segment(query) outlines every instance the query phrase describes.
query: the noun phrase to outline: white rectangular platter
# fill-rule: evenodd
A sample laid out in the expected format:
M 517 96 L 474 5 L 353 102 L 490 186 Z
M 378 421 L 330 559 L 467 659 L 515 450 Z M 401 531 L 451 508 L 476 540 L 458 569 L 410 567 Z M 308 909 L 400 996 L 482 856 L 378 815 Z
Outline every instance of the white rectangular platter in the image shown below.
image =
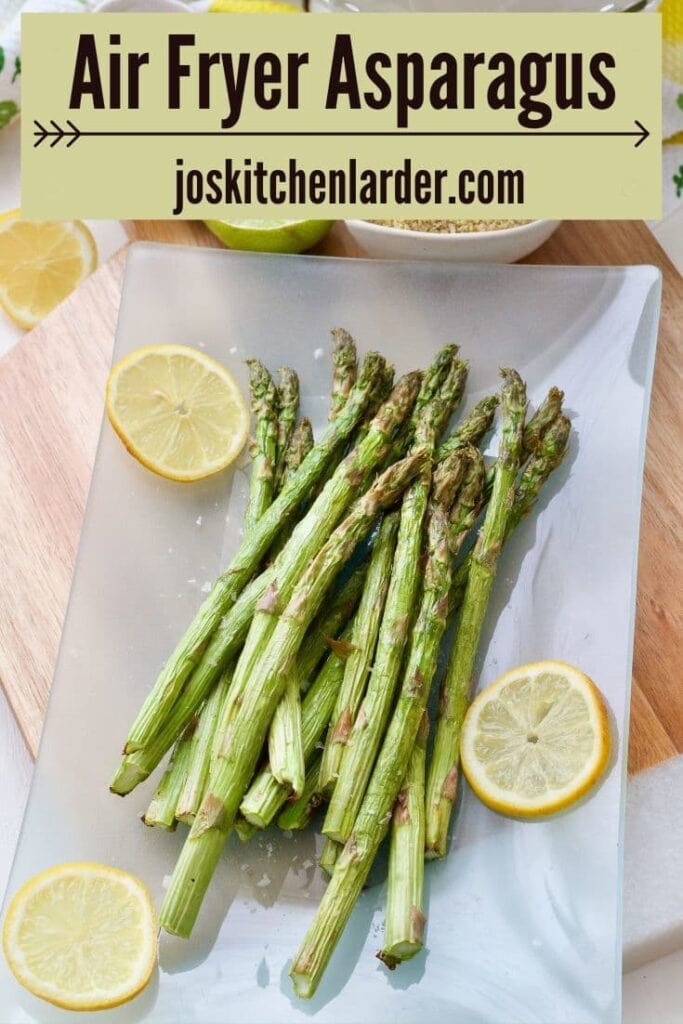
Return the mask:
M 111 1024 L 239 1024 L 439 1022 L 446 1024 L 615 1024 L 620 1020 L 622 834 L 637 546 L 645 432 L 659 308 L 660 279 L 654 268 L 557 268 L 389 262 L 253 255 L 142 244 L 130 249 L 117 335 L 116 358 L 141 345 L 159 342 L 195 344 L 226 364 L 246 388 L 245 357 L 258 356 L 273 369 L 288 363 L 300 372 L 304 409 L 319 432 L 326 418 L 329 383 L 329 329 L 340 324 L 355 334 L 361 352 L 376 346 L 395 362 L 398 373 L 425 364 L 443 342 L 456 340 L 472 366 L 464 408 L 498 386 L 498 366 L 513 365 L 526 378 L 533 407 L 552 383 L 563 387 L 574 428 L 570 453 L 544 493 L 535 516 L 524 522 L 504 551 L 478 660 L 479 686 L 517 663 L 550 656 L 576 663 L 595 679 L 609 702 L 617 749 L 607 777 L 593 797 L 566 815 L 533 825 L 507 820 L 485 809 L 463 785 L 448 859 L 427 865 L 427 952 L 391 974 L 374 957 L 381 940 L 384 875 L 378 864 L 313 1002 L 300 1004 L 291 994 L 287 970 L 324 884 L 315 864 L 317 838 L 311 832 L 288 839 L 271 830 L 244 846 L 231 837 L 191 941 L 162 937 L 159 974 L 149 989 L 129 1006 L 79 1019 Z M 70 603 L 36 774 L 9 891 L 34 873 L 62 860 L 96 860 L 124 867 L 144 878 L 159 902 L 184 836 L 145 829 L 139 820 L 153 789 L 153 780 L 123 800 L 109 794 L 108 786 L 127 728 L 160 667 L 210 585 L 237 548 L 246 489 L 246 465 L 200 485 L 178 485 L 158 479 L 134 462 L 105 423 L 102 433 Z M 30 997 L 13 982 L 0 964 L 0 1022 L 58 1024 L 75 1018 Z

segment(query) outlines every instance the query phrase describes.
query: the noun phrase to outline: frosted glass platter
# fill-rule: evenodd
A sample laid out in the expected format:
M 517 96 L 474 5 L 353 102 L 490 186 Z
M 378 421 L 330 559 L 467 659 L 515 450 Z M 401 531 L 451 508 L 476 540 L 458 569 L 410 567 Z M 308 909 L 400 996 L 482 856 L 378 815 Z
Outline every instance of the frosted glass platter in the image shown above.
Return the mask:
M 244 357 L 258 355 L 273 368 L 292 363 L 301 375 L 304 408 L 320 431 L 327 412 L 330 327 L 347 326 L 363 350 L 379 346 L 402 371 L 426 363 L 443 342 L 456 339 L 472 365 L 465 406 L 497 386 L 499 365 L 515 365 L 526 379 L 534 406 L 552 383 L 564 387 L 574 427 L 571 452 L 543 495 L 537 515 L 522 525 L 504 551 L 479 657 L 479 683 L 522 661 L 551 656 L 577 663 L 599 683 L 609 703 L 618 742 L 609 774 L 595 795 L 572 812 L 545 823 L 521 824 L 486 810 L 463 785 L 449 858 L 427 866 L 428 951 L 392 974 L 373 957 L 380 944 L 385 875 L 379 863 L 312 1003 L 295 1001 L 286 972 L 324 884 L 315 864 L 317 838 L 311 833 L 288 839 L 271 830 L 245 846 L 231 838 L 191 941 L 162 937 L 159 974 L 147 992 L 125 1008 L 80 1018 L 108 1024 L 236 1024 L 440 1022 L 470 1024 L 603 1024 L 620 1020 L 621 853 L 637 548 L 645 431 L 661 286 L 655 268 L 562 268 L 391 262 L 255 255 L 141 244 L 129 251 L 115 355 L 152 342 L 188 342 L 223 360 L 246 385 Z M 159 902 L 184 836 L 147 829 L 138 821 L 153 789 L 153 780 L 122 800 L 106 789 L 128 727 L 159 668 L 208 588 L 238 544 L 247 480 L 246 465 L 202 485 L 178 485 L 158 479 L 132 461 L 106 423 L 102 432 L 61 649 L 37 769 L 9 889 L 57 861 L 96 860 L 126 867 L 144 878 Z M 33 999 L 13 982 L 3 963 L 0 967 L 0 1020 L 5 1024 L 73 1021 L 70 1015 Z

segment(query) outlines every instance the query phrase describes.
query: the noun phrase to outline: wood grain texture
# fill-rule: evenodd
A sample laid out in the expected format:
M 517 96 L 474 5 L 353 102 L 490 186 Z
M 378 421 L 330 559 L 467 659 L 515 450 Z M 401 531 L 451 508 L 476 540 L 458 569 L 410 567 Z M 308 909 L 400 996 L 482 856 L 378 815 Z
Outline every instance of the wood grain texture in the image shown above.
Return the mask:
M 101 419 L 103 387 L 111 356 L 124 259 L 120 256 L 99 269 L 63 305 L 23 339 L 0 363 L 0 554 L 0 678 L 31 753 L 35 755 L 56 658 Z
M 124 259 L 120 254 L 82 285 L 76 294 L 28 337 L 0 364 L 0 478 L 9 482 L 0 495 L 3 584 L 0 588 L 0 677 L 30 748 L 35 753 L 53 669 L 100 422 L 103 386 L 110 357 Z M 683 282 L 645 226 L 637 222 L 567 222 L 526 262 L 558 264 L 609 265 L 652 263 L 663 269 L 665 284 L 659 347 L 652 402 L 643 502 L 629 768 L 634 773 L 683 751 L 683 652 L 678 640 L 683 634 L 683 531 L 680 524 L 683 501 L 683 461 L 679 453 L 683 429 Z M 132 221 L 126 225 L 131 239 L 219 247 L 219 243 L 200 223 Z M 316 250 L 324 255 L 357 256 L 359 251 L 341 224 Z

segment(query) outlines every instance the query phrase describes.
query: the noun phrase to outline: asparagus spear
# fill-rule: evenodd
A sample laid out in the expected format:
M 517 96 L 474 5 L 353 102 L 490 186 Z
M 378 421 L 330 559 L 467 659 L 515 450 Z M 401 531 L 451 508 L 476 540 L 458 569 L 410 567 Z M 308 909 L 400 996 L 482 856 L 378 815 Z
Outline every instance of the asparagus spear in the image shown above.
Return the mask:
M 428 518 L 428 550 L 418 616 L 412 635 L 400 695 L 351 835 L 340 853 L 328 886 L 314 919 L 294 959 L 290 973 L 297 996 L 309 998 L 313 995 L 364 885 L 380 844 L 387 831 L 391 816 L 418 733 L 436 664 L 439 647 L 445 629 L 451 576 L 451 555 L 449 551 L 449 519 L 451 506 L 464 469 L 463 460 L 456 452 L 437 472 Z
M 402 428 L 396 447 L 399 456 L 406 453 L 415 440 L 419 425 L 424 419 L 426 414 L 436 434 L 440 433 L 451 415 L 464 390 L 467 373 L 467 366 L 457 358 L 458 345 L 450 344 L 443 347 L 427 369 L 410 419 Z M 440 416 L 437 424 L 433 407 L 436 402 L 440 407 Z
M 161 728 L 181 689 L 200 659 L 210 637 L 254 574 L 285 519 L 296 509 L 326 472 L 335 453 L 348 438 L 365 411 L 369 395 L 379 373 L 383 374 L 386 364 L 382 356 L 371 352 L 363 362 L 358 380 L 341 412 L 329 425 L 323 436 L 254 528 L 248 532 L 229 567 L 217 581 L 164 667 L 130 731 L 126 744 L 126 752 L 130 753 L 147 745 Z
M 394 383 L 394 367 L 388 363 L 383 373 L 378 375 L 376 379 L 365 416 L 350 439 L 349 448 L 356 448 L 367 435 L 373 420 L 391 393 Z M 330 476 L 343 457 L 343 453 L 338 453 L 336 462 L 330 471 Z M 322 483 L 314 494 L 314 498 L 322 487 Z M 403 452 L 395 457 L 400 457 Z
M 235 831 L 241 842 L 245 843 L 249 841 L 257 831 L 256 827 L 243 819 L 238 817 L 235 821 L 234 826 Z
M 275 386 L 267 369 L 259 360 L 251 359 L 246 361 L 249 368 L 251 403 L 255 426 L 251 447 L 252 465 L 251 469 L 249 497 L 244 523 L 245 532 L 249 532 L 250 528 L 260 519 L 264 511 L 270 506 L 273 496 L 278 437 L 278 398 Z
M 182 732 L 193 719 L 217 678 L 225 671 L 231 672 L 230 662 L 241 646 L 247 634 L 257 603 L 263 596 L 272 577 L 272 568 L 255 579 L 243 590 L 227 617 L 231 622 L 231 632 L 219 659 L 209 664 L 206 654 L 201 664 L 203 668 L 194 672 L 174 703 L 157 734 L 145 747 L 124 756 L 110 784 L 110 791 L 121 796 L 129 793 L 149 776 Z M 222 668 L 227 662 L 227 669 Z
M 367 564 L 362 564 L 355 570 L 333 598 L 328 609 L 313 622 L 306 636 L 304 645 L 297 662 L 295 673 L 300 691 L 305 692 L 314 676 L 315 670 L 328 651 L 330 641 L 334 639 L 352 616 L 362 594 L 367 571 Z M 220 751 L 221 746 L 235 709 L 233 705 L 226 700 L 223 705 L 216 730 L 212 758 L 212 766 Z M 274 723 L 283 705 L 281 701 L 272 722 Z
M 422 384 L 410 421 L 411 431 L 413 437 L 422 416 L 428 406 L 432 406 L 440 393 L 447 376 L 456 362 L 459 348 L 456 344 L 447 344 L 440 349 L 432 362 L 426 370 Z M 449 411 L 445 418 L 447 420 L 450 415 Z
M 222 849 L 246 788 L 254 772 L 270 721 L 283 691 L 287 674 L 292 668 L 306 631 L 340 570 L 382 510 L 395 503 L 412 478 L 423 469 L 428 457 L 426 450 L 419 450 L 383 473 L 366 494 L 358 500 L 347 517 L 333 533 L 303 574 L 277 624 L 271 638 L 256 654 L 253 671 L 235 718 L 231 740 L 223 749 L 219 764 L 179 858 L 160 912 L 160 923 L 165 930 L 185 937 L 189 936 Z
M 257 360 L 248 360 L 252 409 L 255 421 L 255 435 L 252 445 L 252 468 L 249 499 L 245 517 L 245 530 L 255 523 L 272 501 L 275 458 L 277 450 L 277 439 L 279 399 L 269 373 L 263 364 Z M 205 703 L 194 735 L 190 757 L 172 759 L 172 778 L 167 771 L 162 781 L 166 791 L 179 793 L 176 819 L 190 823 L 201 799 L 208 769 L 209 755 L 218 709 L 216 702 L 219 698 L 211 696 Z M 296 404 L 298 404 L 298 378 L 294 375 L 296 382 Z M 156 799 L 155 795 L 149 814 L 153 813 Z M 284 409 L 281 415 L 287 417 L 287 413 Z M 112 789 L 118 784 L 115 778 Z
M 477 445 L 492 426 L 499 399 L 497 395 L 492 395 L 484 398 L 478 402 L 450 437 L 443 441 L 437 450 L 435 457 L 437 463 L 442 461 L 455 451 L 467 444 Z
M 229 744 L 232 723 L 251 676 L 257 669 L 256 662 L 274 630 L 278 611 L 286 604 L 302 574 L 329 536 L 367 480 L 368 475 L 383 461 L 391 450 L 394 432 L 410 413 L 420 386 L 421 374 L 412 372 L 401 379 L 372 422 L 366 435 L 337 468 L 303 520 L 299 523 L 274 565 L 272 583 L 257 608 L 239 659 L 228 700 L 231 709 L 224 715 L 225 729 L 222 743 Z M 207 653 L 209 656 L 213 645 L 220 643 L 219 629 Z
M 345 842 L 351 831 L 380 746 L 392 705 L 407 638 L 414 613 L 419 581 L 419 567 L 423 527 L 431 481 L 430 473 L 426 472 L 411 485 L 403 500 L 395 557 L 386 604 L 378 638 L 376 657 L 366 693 L 344 751 L 335 788 L 331 796 L 323 827 L 325 836 Z M 462 394 L 461 371 L 456 359 L 448 376 L 445 400 L 436 392 L 430 402 L 423 406 L 417 429 L 419 441 L 433 447 L 436 436 L 435 424 L 441 427 L 451 415 L 453 402 Z M 453 435 L 453 452 L 461 451 L 470 441 L 476 440 L 489 428 L 498 400 L 489 398 L 480 403 Z
M 430 720 L 425 711 L 409 763 L 407 773 L 393 811 L 391 831 L 387 890 L 387 904 L 383 948 L 377 956 L 392 970 L 401 962 L 411 959 L 422 949 L 424 929 L 426 922 L 423 906 L 424 872 L 426 746 Z
M 524 517 L 530 513 L 538 497 L 541 488 L 550 475 L 561 463 L 566 453 L 572 425 L 566 415 L 560 413 L 544 434 L 539 445 L 524 469 L 516 489 L 515 500 L 509 519 L 506 537 L 516 528 Z
M 285 448 L 298 405 L 298 379 L 292 370 L 281 370 L 282 386 L 279 393 L 275 388 L 269 372 L 261 361 L 248 359 L 252 412 L 256 423 L 252 445 L 252 466 L 249 499 L 245 515 L 245 531 L 259 519 L 272 500 L 275 488 L 276 456 L 280 457 L 280 444 L 284 461 Z M 190 824 L 201 800 L 209 766 L 210 752 L 221 697 L 226 687 L 219 685 L 218 690 L 208 698 L 200 714 L 199 723 L 194 734 L 190 759 L 175 760 L 173 769 L 176 777 L 168 784 L 180 792 L 176 814 L 177 819 Z
M 194 718 L 196 711 L 215 678 L 215 673 L 207 671 L 205 676 L 196 671 L 173 708 L 162 729 L 149 746 L 124 757 L 110 786 L 111 791 L 119 796 L 127 794 L 150 775 L 181 733 Z M 298 669 L 303 688 L 306 688 L 316 666 L 326 652 L 328 638 L 334 637 L 353 612 L 362 592 L 365 568 L 361 566 L 352 576 L 333 601 L 329 612 L 314 624 L 301 656 Z M 242 643 L 250 625 L 257 602 L 263 595 L 272 577 L 272 569 L 251 583 L 240 596 L 231 613 L 236 625 L 227 656 L 231 657 Z M 225 702 L 216 729 L 216 737 L 223 737 Z M 229 666 L 226 672 L 231 674 L 232 670 Z
M 298 675 L 294 669 L 288 675 L 283 696 L 275 711 L 269 730 L 268 747 L 270 768 L 277 781 L 290 787 L 294 796 L 298 797 L 303 792 L 306 774 L 305 768 L 301 721 L 300 687 Z
M 333 598 L 329 608 L 313 622 L 297 661 L 297 673 L 299 677 L 301 693 L 305 694 L 315 678 L 314 674 L 325 655 L 336 648 L 339 654 L 339 643 L 347 646 L 347 657 L 349 652 L 350 637 L 346 632 L 340 640 L 340 634 L 354 614 L 363 592 L 367 573 L 367 562 L 364 562 L 352 573 Z
M 397 615 L 403 615 L 402 623 L 409 624 L 412 619 L 412 608 L 405 603 L 408 588 L 416 583 L 397 559 L 410 551 L 409 571 L 416 576 L 415 568 L 418 564 L 419 550 L 415 552 L 413 535 L 406 531 L 407 544 L 404 552 L 398 543 L 392 586 L 395 590 L 396 608 L 382 624 L 381 640 L 369 687 L 350 736 L 337 784 L 331 798 L 323 826 L 323 834 L 340 842 L 346 842 L 351 834 L 391 712 L 403 651 L 403 644 L 397 641 Z M 448 525 L 448 537 L 452 557 L 457 555 L 465 537 L 475 522 L 482 499 L 484 484 L 483 458 L 476 449 L 469 445 L 453 452 L 437 468 L 434 488 L 438 497 L 442 479 L 459 480 L 459 490 Z
M 549 427 L 555 422 L 561 411 L 564 393 L 556 387 L 551 387 L 543 401 L 531 418 L 526 423 L 523 436 L 523 449 L 526 456 L 530 455 L 538 449 Z
M 468 374 L 468 364 L 460 359 L 454 358 L 446 374 L 443 382 L 435 401 L 431 403 L 432 407 L 431 423 L 436 441 L 440 437 L 453 413 L 460 403 L 465 390 Z
M 409 427 L 409 436 L 413 436 L 417 424 L 419 434 L 423 438 L 431 431 L 440 432 L 462 395 L 467 377 L 467 367 L 457 356 L 458 348 L 454 345 L 446 345 L 439 352 L 424 376 L 409 423 L 402 428 Z M 280 736 L 280 750 L 286 750 L 287 734 L 294 735 L 297 723 L 294 696 L 290 692 L 288 701 L 283 700 L 273 719 L 270 735 Z M 357 433 L 359 446 L 364 442 L 371 428 L 362 424 Z M 273 762 L 278 758 L 278 742 L 273 742 Z M 393 449 L 400 449 L 401 443 L 399 439 Z M 288 711 L 292 707 L 291 719 L 288 723 Z M 283 773 L 283 779 L 287 779 L 287 773 Z M 370 473 L 364 486 L 368 485 Z
M 281 388 L 277 391 L 265 366 L 257 360 L 249 360 L 251 403 L 256 426 L 252 452 L 252 467 L 249 500 L 245 516 L 245 532 L 252 527 L 271 503 L 275 492 L 275 478 L 279 459 L 285 464 L 286 449 L 298 406 L 299 396 L 298 376 L 291 370 L 281 370 Z M 191 824 L 199 807 L 208 778 L 212 749 L 217 722 L 231 679 L 231 673 L 224 673 L 218 685 L 205 701 L 193 737 L 189 761 L 182 769 L 184 773 L 175 814 L 178 821 Z M 181 772 L 181 765 L 177 762 L 174 771 Z
M 345 404 L 348 398 L 356 378 L 356 371 L 357 359 L 355 342 L 349 333 L 341 328 L 336 328 L 331 331 L 334 342 L 332 357 L 333 370 L 330 415 L 331 420 L 337 416 Z
M 302 738 L 305 764 L 309 766 L 315 754 L 317 746 L 329 722 L 344 674 L 345 659 L 332 650 L 302 701 Z M 290 788 L 276 781 L 271 769 L 267 766 L 259 772 L 244 796 L 240 806 L 240 812 L 249 822 L 262 829 L 268 826 L 290 795 Z M 352 626 L 347 626 L 342 638 L 346 642 L 350 639 Z
M 152 827 L 160 827 L 173 832 L 177 825 L 175 813 L 179 793 L 186 775 L 190 760 L 193 735 L 193 728 L 188 728 L 184 735 L 180 737 L 174 749 L 168 766 L 142 819 L 145 824 Z
M 340 852 L 342 848 L 340 844 L 328 838 L 325 838 L 318 862 L 320 867 L 328 876 L 332 875 Z
M 231 680 L 229 672 L 223 676 L 208 698 L 202 710 L 193 738 L 190 754 L 190 760 L 183 786 L 178 797 L 175 815 L 178 821 L 191 824 L 199 808 L 208 781 L 212 748 L 216 726 L 220 710 L 230 685 Z
M 537 449 L 525 467 L 516 489 L 515 500 L 511 510 L 506 530 L 506 541 L 525 516 L 530 513 L 538 497 L 541 488 L 550 475 L 561 463 L 566 452 L 571 428 L 570 422 L 566 416 L 560 413 L 544 434 Z M 470 702 L 470 694 L 464 687 L 458 694 L 454 694 L 450 709 L 453 730 L 457 735 L 457 759 L 459 760 L 460 737 L 464 718 Z M 467 584 L 472 556 L 471 552 L 461 563 L 455 575 L 451 598 L 451 610 L 456 610 L 462 602 Z M 451 778 L 453 803 L 457 794 L 458 766 L 456 761 L 456 770 Z M 430 850 L 425 855 L 430 858 Z
M 401 379 L 371 422 L 363 439 L 337 468 L 327 485 L 296 529 L 268 573 L 268 584 L 257 605 L 254 620 L 250 625 L 237 676 L 237 682 L 228 698 L 228 705 L 221 717 L 221 732 L 228 727 L 233 715 L 230 707 L 238 703 L 246 679 L 252 650 L 272 628 L 271 612 L 276 598 L 286 602 L 286 596 L 307 563 L 322 543 L 331 526 L 338 522 L 350 502 L 376 466 L 384 460 L 391 449 L 391 437 L 398 424 L 405 419 L 414 400 L 421 375 L 412 373 Z M 228 614 L 216 630 L 188 686 L 188 694 L 206 694 L 229 658 L 245 641 L 244 621 L 242 615 L 237 620 L 238 601 L 234 614 Z M 375 393 L 379 385 L 383 390 L 388 379 L 385 364 L 377 373 L 372 388 Z
M 277 493 L 281 488 L 287 465 L 287 455 L 295 426 L 299 404 L 300 390 L 299 379 L 295 371 L 287 366 L 279 370 L 279 385 L 277 389 L 277 404 L 278 408 L 276 450 L 277 454 L 274 469 L 274 492 Z
M 375 650 L 380 623 L 389 584 L 399 522 L 399 513 L 391 513 L 384 518 L 374 543 L 365 588 L 354 623 L 351 643 L 354 648 L 346 663 L 344 677 L 330 725 L 322 757 L 320 772 L 320 784 L 322 792 L 329 793 L 334 787 L 342 758 L 342 753 L 362 699 Z M 271 766 L 276 777 L 278 773 L 275 769 L 273 754 L 271 750 Z
M 549 419 L 550 412 L 557 407 L 557 402 L 563 399 L 563 392 L 552 386 L 537 410 L 525 425 L 523 446 L 522 465 L 528 460 L 533 450 L 537 450 L 551 428 L 556 429 L 561 412 L 557 413 L 555 422 Z M 471 559 L 470 551 L 460 564 L 455 574 L 451 597 L 451 612 L 457 611 L 463 598 Z M 495 464 L 489 468 L 486 475 L 485 502 L 490 498 L 495 471 Z M 441 451 L 454 450 L 460 446 L 460 439 L 457 432 L 441 446 Z M 467 434 L 470 420 L 474 425 L 478 405 L 463 424 L 461 429 Z M 516 497 L 510 518 L 514 517 L 518 502 Z M 477 444 L 481 438 L 474 436 L 472 443 Z M 510 526 L 505 538 L 511 533 Z M 489 401 L 485 399 L 479 405 Z M 544 458 L 543 465 L 547 464 Z
M 282 472 L 277 481 L 279 491 L 294 474 L 314 446 L 314 437 L 311 421 L 306 417 L 302 417 L 295 426 L 284 454 L 284 461 Z
M 284 454 L 284 463 L 276 481 L 276 495 L 280 491 L 302 463 L 310 450 L 314 447 L 314 440 L 312 427 L 310 421 L 306 418 L 302 418 L 295 427 L 290 438 L 288 446 Z M 268 559 L 272 563 L 291 537 L 293 521 L 285 521 L 269 550 Z
M 353 612 L 362 592 L 367 570 L 366 566 L 361 566 L 350 578 L 333 603 L 332 607 L 319 624 L 314 623 L 305 644 L 295 670 L 288 680 L 285 693 L 274 714 L 269 733 L 269 746 L 270 768 L 278 782 L 291 787 L 295 794 L 300 793 L 304 782 L 305 766 L 303 743 L 301 732 L 301 710 L 300 693 L 305 690 L 316 666 L 325 652 L 329 640 L 334 637 Z M 221 724 L 220 735 L 224 736 L 230 723 L 231 715 L 229 709 L 225 719 Z
M 298 798 L 286 804 L 278 818 L 277 824 L 283 831 L 296 831 L 304 829 L 310 822 L 316 810 L 321 804 L 323 799 L 320 784 L 320 767 L 321 761 L 319 757 L 314 759 L 306 771 L 305 783 Z
M 525 448 L 523 458 L 528 459 L 518 482 L 506 532 L 506 541 L 521 521 L 531 511 L 543 484 L 551 473 L 558 467 L 565 455 L 571 428 L 570 420 L 560 411 L 554 421 L 550 423 L 534 443 L 535 447 L 532 453 Z M 456 573 L 454 584 L 457 589 L 462 591 L 463 597 L 471 562 L 471 551 L 460 565 Z M 534 424 L 535 416 L 543 414 L 543 404 L 525 427 L 525 435 L 529 426 Z M 556 389 L 551 388 L 546 402 Z
M 459 750 L 459 710 L 470 691 L 475 658 L 497 566 L 498 557 L 504 541 L 515 492 L 515 481 L 522 454 L 526 391 L 523 383 L 514 370 L 503 370 L 502 404 L 503 408 L 502 436 L 495 471 L 492 494 L 481 531 L 474 547 L 455 640 L 451 653 L 445 682 L 442 691 L 434 747 L 428 775 L 427 798 L 426 848 L 428 857 L 445 856 L 447 833 L 456 788 Z

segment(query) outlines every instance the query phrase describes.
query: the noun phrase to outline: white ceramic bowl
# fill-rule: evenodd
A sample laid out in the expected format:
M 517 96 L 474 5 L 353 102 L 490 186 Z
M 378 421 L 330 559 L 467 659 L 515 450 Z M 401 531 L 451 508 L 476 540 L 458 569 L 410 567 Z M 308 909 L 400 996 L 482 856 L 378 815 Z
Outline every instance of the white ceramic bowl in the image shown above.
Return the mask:
M 190 13 L 190 8 L 180 0 L 103 0 L 94 9 L 95 13 Z
M 346 227 L 365 255 L 375 258 L 401 259 L 449 260 L 457 262 L 481 262 L 512 263 L 531 253 L 546 241 L 560 224 L 560 220 L 537 220 L 510 228 L 466 233 L 441 233 L 414 231 L 377 224 L 363 220 L 346 220 Z

